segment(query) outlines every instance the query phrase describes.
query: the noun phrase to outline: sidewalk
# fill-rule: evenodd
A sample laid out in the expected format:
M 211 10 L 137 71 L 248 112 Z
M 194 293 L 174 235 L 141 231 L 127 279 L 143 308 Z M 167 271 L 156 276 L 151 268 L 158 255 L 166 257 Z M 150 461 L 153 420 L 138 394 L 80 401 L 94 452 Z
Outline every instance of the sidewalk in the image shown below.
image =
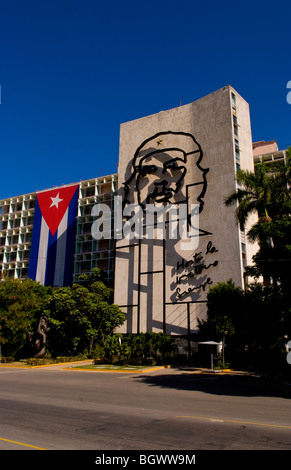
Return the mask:
M 2 364 L 1 362 L 0 366 L 0 370 L 2 368 L 12 368 L 29 369 L 50 368 L 56 368 L 58 369 L 67 367 L 70 365 L 75 366 L 73 365 L 79 364 L 86 365 L 86 364 L 90 365 L 94 361 L 90 360 L 83 360 L 85 361 L 64 362 L 60 363 L 48 364 L 33 366 L 18 361 Z
M 89 369 L 95 371 L 109 371 L 113 372 L 117 371 L 124 372 L 137 372 L 150 371 L 164 369 L 169 369 L 186 372 L 192 373 L 221 374 L 227 373 L 236 374 L 247 374 L 247 372 L 235 371 L 231 369 L 219 370 L 213 370 L 205 368 L 202 368 L 186 364 L 174 365 L 156 365 L 150 366 L 146 365 L 143 367 L 135 369 L 134 367 L 129 370 L 130 366 L 122 368 L 122 366 L 118 369 L 112 365 L 101 364 L 95 368 L 97 369 Z M 81 369 L 77 369 L 77 365 L 93 365 L 93 361 L 92 359 L 89 360 L 73 361 L 32 366 L 20 361 L 16 361 L 8 363 L 0 364 L 0 368 L 10 368 L 33 369 L 47 368 L 54 369 L 69 369 L 74 368 L 77 370 L 83 370 Z

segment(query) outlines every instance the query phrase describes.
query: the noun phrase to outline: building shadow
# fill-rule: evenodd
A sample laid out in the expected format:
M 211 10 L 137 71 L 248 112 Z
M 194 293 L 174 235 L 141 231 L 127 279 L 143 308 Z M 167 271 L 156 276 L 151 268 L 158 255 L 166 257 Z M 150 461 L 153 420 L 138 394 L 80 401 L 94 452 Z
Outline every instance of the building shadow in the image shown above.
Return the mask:
M 155 387 L 179 390 L 197 391 L 214 395 L 235 396 L 250 397 L 254 396 L 259 397 L 279 397 L 289 399 L 291 398 L 291 387 L 278 379 L 273 379 L 253 374 L 212 373 L 210 370 L 209 373 L 205 371 L 201 372 L 185 367 L 179 369 L 182 371 L 177 373 L 177 368 L 174 373 L 149 375 L 144 374 L 134 378 L 150 386 Z

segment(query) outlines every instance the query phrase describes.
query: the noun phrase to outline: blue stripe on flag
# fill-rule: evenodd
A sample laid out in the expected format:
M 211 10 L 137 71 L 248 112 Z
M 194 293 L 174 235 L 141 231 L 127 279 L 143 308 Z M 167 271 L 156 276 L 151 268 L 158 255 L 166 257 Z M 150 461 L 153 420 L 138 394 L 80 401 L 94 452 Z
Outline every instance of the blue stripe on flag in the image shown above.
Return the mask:
M 70 285 L 72 281 L 72 272 L 73 260 L 75 244 L 75 237 L 76 219 L 77 203 L 78 205 L 79 188 L 77 188 L 73 196 L 70 204 L 68 210 L 68 223 L 67 234 L 66 255 L 65 264 L 64 281 L 64 285 Z
M 39 247 L 40 235 L 42 216 L 40 208 L 36 198 L 36 203 L 34 216 L 33 229 L 31 245 L 30 257 L 29 262 L 28 277 L 34 281 L 36 277 L 38 258 Z
M 53 286 L 54 284 L 54 277 L 56 261 L 57 239 L 57 232 L 56 232 L 53 237 L 50 231 L 49 232 L 48 244 L 47 255 L 46 266 L 45 281 L 45 285 L 48 286 L 48 285 Z

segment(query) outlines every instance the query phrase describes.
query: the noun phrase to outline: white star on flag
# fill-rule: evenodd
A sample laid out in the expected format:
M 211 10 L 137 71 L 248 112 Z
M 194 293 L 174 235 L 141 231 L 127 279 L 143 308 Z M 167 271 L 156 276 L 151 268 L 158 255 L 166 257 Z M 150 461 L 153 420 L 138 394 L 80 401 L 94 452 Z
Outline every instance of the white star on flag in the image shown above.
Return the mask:
M 58 209 L 58 204 L 62 201 L 64 200 L 59 198 L 59 192 L 56 197 L 51 197 L 52 203 L 50 206 L 50 208 L 54 206 Z

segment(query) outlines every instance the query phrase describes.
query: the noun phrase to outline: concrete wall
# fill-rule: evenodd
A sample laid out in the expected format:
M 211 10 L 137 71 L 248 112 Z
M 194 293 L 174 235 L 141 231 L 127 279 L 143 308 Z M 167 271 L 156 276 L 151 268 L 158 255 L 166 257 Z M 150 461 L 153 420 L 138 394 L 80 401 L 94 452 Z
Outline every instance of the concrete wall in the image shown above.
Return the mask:
M 177 190 L 178 172 L 184 176 L 176 193 L 162 192 L 160 196 L 148 198 L 151 203 L 163 200 L 165 204 L 172 203 L 179 207 L 187 200 L 189 214 L 192 203 L 200 206 L 199 229 L 194 230 L 193 245 L 186 249 L 182 239 L 170 240 L 168 234 L 165 240 L 121 240 L 116 243 L 115 278 L 115 301 L 126 312 L 127 320 L 120 332 L 161 331 L 173 334 L 184 334 L 197 331 L 197 319 L 206 315 L 206 300 L 209 287 L 232 278 L 237 285 L 243 286 L 243 277 L 241 247 L 241 234 L 234 216 L 235 207 L 227 208 L 224 204 L 225 197 L 236 189 L 235 174 L 236 166 L 233 121 L 233 114 L 236 114 L 239 127 L 240 163 L 242 168 L 253 168 L 252 142 L 248 104 L 229 85 L 192 103 L 122 124 L 120 128 L 120 150 L 118 178 L 120 195 L 131 203 L 146 203 L 146 194 L 153 195 L 162 178 L 171 179 L 167 185 Z M 168 170 L 168 163 L 175 160 L 180 169 Z M 156 168 L 152 173 L 144 174 L 144 166 Z M 236 108 L 232 107 L 232 92 L 236 98 Z M 161 173 L 159 165 L 168 171 Z M 131 247 L 121 248 L 130 244 Z
M 270 153 L 273 153 L 278 151 L 278 145 L 276 141 L 270 141 L 268 142 L 262 141 L 258 142 L 253 143 L 253 157 L 258 156 Z

